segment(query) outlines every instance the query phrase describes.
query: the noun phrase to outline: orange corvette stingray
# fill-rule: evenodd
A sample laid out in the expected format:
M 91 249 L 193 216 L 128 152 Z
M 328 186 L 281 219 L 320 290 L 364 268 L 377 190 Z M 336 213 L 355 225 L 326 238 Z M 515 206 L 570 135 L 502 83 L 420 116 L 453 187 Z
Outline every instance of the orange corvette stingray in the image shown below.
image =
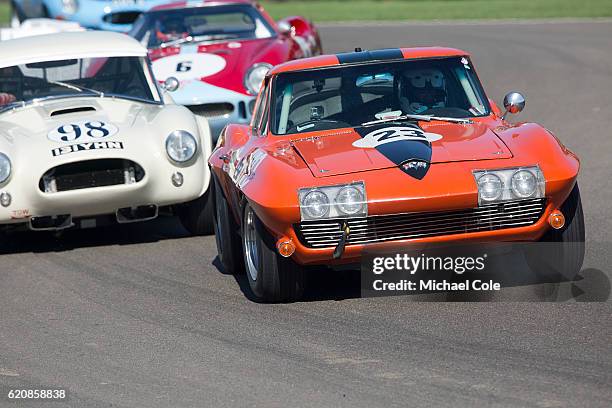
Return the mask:
M 259 301 L 286 301 L 300 298 L 306 265 L 357 263 L 365 249 L 373 250 L 415 242 L 488 241 L 560 241 L 554 262 L 565 271 L 579 271 L 584 255 L 584 221 L 577 182 L 579 159 L 542 126 L 532 123 L 510 124 L 504 119 L 508 113 L 519 113 L 526 103 L 519 93 L 509 93 L 504 100 L 504 113 L 485 94 L 468 54 L 461 50 L 445 48 L 406 48 L 360 51 L 298 60 L 274 67 L 264 79 L 250 126 L 230 125 L 225 128 L 210 159 L 215 185 L 216 235 L 220 261 L 226 270 L 239 273 L 244 267 L 253 294 Z

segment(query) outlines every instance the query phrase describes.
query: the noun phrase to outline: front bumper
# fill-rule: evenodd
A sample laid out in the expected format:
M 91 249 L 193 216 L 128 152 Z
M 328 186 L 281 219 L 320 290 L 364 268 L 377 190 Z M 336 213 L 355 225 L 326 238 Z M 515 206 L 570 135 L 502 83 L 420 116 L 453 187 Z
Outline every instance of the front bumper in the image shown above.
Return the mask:
M 305 246 L 305 240 L 296 233 L 296 226 L 300 225 L 300 212 L 297 200 L 297 190 L 294 183 L 275 184 L 275 195 L 270 194 L 264 178 L 255 177 L 243 187 L 243 192 L 259 217 L 276 240 L 291 240 L 296 248 L 291 258 L 299 264 L 342 264 L 359 262 L 364 250 L 387 250 L 412 243 L 475 241 L 538 241 L 550 228 L 547 220 L 552 211 L 561 208 L 575 184 L 578 170 L 577 161 L 571 166 L 560 166 L 557 162 L 552 170 L 546 163 L 540 163 L 546 180 L 545 204 L 532 223 L 521 225 L 507 225 L 500 229 L 452 231 L 448 234 L 413 236 L 407 238 L 408 234 L 400 234 L 382 242 L 372 240 L 351 244 L 349 239 L 340 259 L 333 259 L 334 243 L 324 247 Z M 315 180 L 322 185 L 337 185 L 355 181 L 364 181 L 367 191 L 369 217 L 386 217 L 399 214 L 419 215 L 426 213 L 463 212 L 481 208 L 478 204 L 478 195 L 472 172 L 475 167 L 482 169 L 526 166 L 531 163 L 516 160 L 512 163 L 502 160 L 492 160 L 475 164 L 470 162 L 440 163 L 431 166 L 426 182 L 408 177 L 401 170 L 385 169 L 331 177 Z M 256 172 L 263 172 L 267 169 L 262 165 Z M 437 228 L 439 223 L 434 223 L 432 228 Z
M 292 240 L 296 247 L 293 259 L 300 264 L 318 264 L 322 263 L 339 264 L 358 263 L 365 250 L 370 252 L 392 250 L 413 244 L 436 243 L 494 242 L 537 241 L 550 227 L 547 221 L 551 213 L 558 207 L 549 202 L 544 204 L 543 209 L 538 215 L 535 222 L 529 225 L 515 227 L 511 226 L 488 230 L 446 234 L 442 233 L 431 236 L 401 239 L 392 239 L 377 241 L 373 239 L 367 243 L 347 244 L 340 259 L 334 260 L 332 255 L 336 246 L 321 247 L 317 248 L 307 244 L 301 231 L 295 226 L 286 231 L 286 236 Z M 433 224 L 432 229 L 437 228 Z
M 132 184 L 121 184 L 56 192 L 43 192 L 39 186 L 42 175 L 48 170 L 15 169 L 14 176 L 8 184 L 0 189 L 0 193 L 5 192 L 11 195 L 11 204 L 7 207 L 0 207 L 0 224 L 16 224 L 28 222 L 31 217 L 42 217 L 60 215 L 69 215 L 74 218 L 113 214 L 121 208 L 151 205 L 162 207 L 189 202 L 203 195 L 209 186 L 210 172 L 204 159 L 200 157 L 196 162 L 189 166 L 175 166 L 164 158 L 152 158 L 140 163 L 146 174 L 140 181 Z M 174 186 L 171 179 L 174 172 L 180 172 L 183 176 L 183 184 L 179 187 Z M 126 156 L 117 158 L 129 160 Z

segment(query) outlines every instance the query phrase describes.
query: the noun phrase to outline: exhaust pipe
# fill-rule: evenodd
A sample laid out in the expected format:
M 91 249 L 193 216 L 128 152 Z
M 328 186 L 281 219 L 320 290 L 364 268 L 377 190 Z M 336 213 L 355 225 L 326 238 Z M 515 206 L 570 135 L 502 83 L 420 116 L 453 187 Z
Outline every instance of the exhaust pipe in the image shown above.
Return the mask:
M 129 223 L 146 221 L 151 220 L 157 218 L 158 214 L 158 209 L 157 205 L 143 205 L 145 206 L 129 207 L 121 208 L 116 211 L 116 219 L 118 223 L 123 224 Z
M 31 217 L 29 221 L 29 226 L 30 230 L 35 231 L 55 231 L 62 230 L 73 227 L 74 225 L 71 214 L 67 214 L 65 215 L 46 216 L 40 217 Z

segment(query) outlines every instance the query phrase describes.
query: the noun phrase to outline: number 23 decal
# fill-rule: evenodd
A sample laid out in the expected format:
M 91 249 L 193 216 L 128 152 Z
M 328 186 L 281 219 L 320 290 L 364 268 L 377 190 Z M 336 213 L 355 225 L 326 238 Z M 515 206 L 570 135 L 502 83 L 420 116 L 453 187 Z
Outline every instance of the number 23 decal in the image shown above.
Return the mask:
M 60 142 L 70 142 L 74 141 L 85 142 L 93 141 L 112 136 L 118 132 L 118 128 L 114 125 L 106 122 L 91 120 L 83 120 L 85 121 L 80 121 L 64 124 L 52 130 L 48 134 L 48 138 L 53 141 Z

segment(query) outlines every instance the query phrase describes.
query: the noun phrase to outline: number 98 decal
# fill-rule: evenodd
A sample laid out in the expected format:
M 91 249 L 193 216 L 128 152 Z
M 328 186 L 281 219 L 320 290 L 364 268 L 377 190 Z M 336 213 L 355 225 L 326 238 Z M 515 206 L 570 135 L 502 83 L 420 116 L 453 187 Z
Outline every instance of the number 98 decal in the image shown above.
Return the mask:
M 48 138 L 53 141 L 58 142 L 71 142 L 75 141 L 82 142 L 89 142 L 112 136 L 118 132 L 118 128 L 114 125 L 110 123 L 94 120 L 85 120 L 81 121 L 77 121 L 64 124 L 52 130 L 48 134 Z

